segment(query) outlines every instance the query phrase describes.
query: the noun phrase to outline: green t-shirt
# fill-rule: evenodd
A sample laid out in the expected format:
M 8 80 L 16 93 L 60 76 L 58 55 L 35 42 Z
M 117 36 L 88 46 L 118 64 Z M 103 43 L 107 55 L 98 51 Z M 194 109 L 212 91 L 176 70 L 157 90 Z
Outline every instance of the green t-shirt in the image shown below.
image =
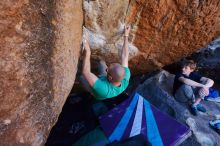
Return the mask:
M 128 67 L 124 67 L 125 71 L 125 76 L 123 80 L 121 81 L 121 85 L 119 87 L 115 86 L 110 82 L 108 81 L 107 76 L 103 76 L 98 79 L 94 84 L 92 88 L 92 92 L 96 99 L 101 100 L 108 98 L 111 98 L 116 96 L 122 93 L 127 87 L 129 83 L 130 75 L 130 71 Z

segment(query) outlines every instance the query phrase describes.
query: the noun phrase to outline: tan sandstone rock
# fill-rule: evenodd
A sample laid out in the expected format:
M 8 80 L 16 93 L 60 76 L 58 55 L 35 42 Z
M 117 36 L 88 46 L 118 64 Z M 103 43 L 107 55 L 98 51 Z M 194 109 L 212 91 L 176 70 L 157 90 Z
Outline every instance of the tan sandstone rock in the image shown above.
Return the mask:
M 80 45 L 82 33 L 83 14 L 82 9 L 82 0 L 56 0 L 52 1 L 38 0 L 9 0 L 5 1 L 0 1 L 0 104 L 0 146 L 33 146 L 44 145 L 49 134 L 50 130 L 55 123 L 75 80 L 80 49 Z
M 50 130 L 55 123 L 74 82 L 76 73 L 80 49 L 81 35 L 83 31 L 89 35 L 92 51 L 92 59 L 105 58 L 109 64 L 111 62 L 119 61 L 119 53 L 121 49 L 123 40 L 122 34 L 125 23 L 131 23 L 132 27 L 129 46 L 130 54 L 130 68 L 135 73 L 139 73 L 149 71 L 160 68 L 181 58 L 204 46 L 213 39 L 220 35 L 220 24 L 219 20 L 220 12 L 220 2 L 216 0 L 210 1 L 188 0 L 90 0 L 5 0 L 0 2 L 0 104 L 0 145 L 14 146 L 15 145 L 33 146 L 44 145 Z M 85 27 L 82 31 L 83 17 L 82 3 L 84 11 L 84 21 Z
M 129 66 L 134 73 L 139 73 L 153 70 L 174 62 L 183 57 L 188 55 L 202 47 L 206 46 L 213 39 L 220 35 L 220 23 L 219 19 L 220 15 L 220 5 L 219 1 L 180 0 L 161 0 L 157 1 L 153 0 L 108 0 L 95 0 L 91 1 L 84 1 L 85 20 L 85 25 L 84 34 L 88 33 L 91 39 L 90 41 L 93 51 L 93 58 L 105 58 L 109 62 L 119 61 L 118 54 L 120 51 L 122 44 L 122 37 L 123 25 L 129 22 L 132 26 L 129 48 L 131 53 L 130 56 L 130 64 Z

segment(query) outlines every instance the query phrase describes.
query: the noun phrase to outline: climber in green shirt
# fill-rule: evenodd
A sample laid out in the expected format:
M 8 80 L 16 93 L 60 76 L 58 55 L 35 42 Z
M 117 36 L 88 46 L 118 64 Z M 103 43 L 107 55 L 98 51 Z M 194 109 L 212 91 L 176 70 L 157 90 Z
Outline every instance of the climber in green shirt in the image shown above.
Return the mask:
M 112 63 L 108 68 L 106 65 L 104 61 L 99 61 L 102 66 L 101 70 L 105 70 L 104 71 L 101 76 L 97 76 L 91 72 L 91 65 L 90 60 L 91 52 L 90 48 L 89 43 L 86 39 L 84 42 L 83 61 L 83 65 L 82 72 L 84 80 L 84 85 L 85 87 L 96 99 L 101 100 L 108 98 L 111 98 L 116 96 L 123 92 L 127 87 L 129 83 L 130 75 L 130 71 L 128 67 L 128 59 L 129 55 L 128 46 L 128 38 L 130 30 L 130 26 L 125 26 L 124 37 L 124 42 L 121 54 L 121 64 L 117 63 Z M 85 85 L 86 81 L 88 85 Z

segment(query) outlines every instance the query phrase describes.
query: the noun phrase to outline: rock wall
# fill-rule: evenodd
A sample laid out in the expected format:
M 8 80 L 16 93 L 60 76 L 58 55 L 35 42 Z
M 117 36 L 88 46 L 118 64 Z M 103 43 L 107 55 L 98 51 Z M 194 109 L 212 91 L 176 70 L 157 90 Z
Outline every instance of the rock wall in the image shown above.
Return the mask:
M 219 28 L 220 5 L 220 1 L 176 0 L 162 0 L 158 1 L 152 0 L 66 0 L 8 0 L 6 1 L 0 1 L 0 87 L 0 145 L 25 145 L 32 146 L 44 145 L 50 130 L 55 123 L 66 99 L 73 85 L 75 78 L 80 50 L 80 45 L 82 32 L 89 34 L 92 51 L 92 59 L 102 58 L 107 60 L 108 63 L 119 61 L 119 53 L 122 47 L 123 39 L 122 35 L 124 23 L 131 23 L 132 27 L 129 46 L 130 54 L 130 67 L 133 73 L 139 73 L 153 70 L 175 61 L 189 54 L 205 45 L 220 34 Z M 82 31 L 83 20 L 85 28 Z
M 109 1 L 107 0 L 89 0 L 84 2 L 84 9 L 85 13 L 84 16 L 85 26 L 84 33 L 88 33 L 90 37 L 90 40 L 93 51 L 93 58 L 105 58 L 108 63 L 111 62 L 119 61 L 118 53 L 122 46 L 122 38 L 123 25 L 129 22 L 132 26 L 129 48 L 131 53 L 130 56 L 130 67 L 133 73 L 137 73 L 149 71 L 162 67 L 165 65 L 172 63 L 185 56 L 187 56 L 198 49 L 204 47 L 212 40 L 218 36 L 220 36 L 220 23 L 219 19 L 220 13 L 220 1 L 214 1 L 184 0 L 161 0 L 157 1 L 153 0 L 122 0 L 124 1 L 114 0 Z
M 0 100 L 1 104 L 0 109 L 0 146 L 9 146 L 33 146 L 44 145 L 50 130 L 55 123 L 66 99 L 73 85 L 77 69 L 82 31 L 83 16 L 81 0 L 76 0 L 72 1 L 68 0 L 9 0 L 0 2 L 0 78 Z

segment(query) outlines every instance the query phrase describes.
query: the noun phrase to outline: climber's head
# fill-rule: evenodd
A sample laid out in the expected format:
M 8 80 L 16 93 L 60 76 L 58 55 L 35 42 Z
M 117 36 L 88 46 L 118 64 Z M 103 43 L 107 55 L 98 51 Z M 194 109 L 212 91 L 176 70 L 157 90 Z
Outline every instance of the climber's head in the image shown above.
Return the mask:
M 125 75 L 125 71 L 123 66 L 118 63 L 113 63 L 107 68 L 106 72 L 107 70 L 107 76 L 109 81 L 112 82 L 121 82 L 121 79 L 122 81 Z

